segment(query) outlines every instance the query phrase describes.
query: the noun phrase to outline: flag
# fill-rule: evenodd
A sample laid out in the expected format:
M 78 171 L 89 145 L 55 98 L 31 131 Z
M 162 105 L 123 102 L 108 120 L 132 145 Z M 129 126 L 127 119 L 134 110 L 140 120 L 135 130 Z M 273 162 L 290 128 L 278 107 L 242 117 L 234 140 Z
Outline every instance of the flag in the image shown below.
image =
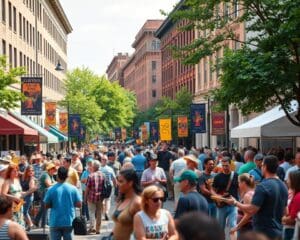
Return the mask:
M 80 133 L 80 129 L 81 123 L 80 115 L 78 114 L 69 114 L 69 136 L 74 137 L 79 137 Z
M 156 122 L 150 122 L 150 139 L 151 141 L 155 141 L 157 142 L 159 138 L 158 123 Z
M 59 115 L 59 130 L 64 133 L 67 134 L 68 130 L 68 113 L 66 112 L 60 112 Z
M 127 132 L 125 128 L 122 128 L 121 130 L 122 140 L 126 140 L 127 136 Z
M 194 133 L 205 133 L 206 131 L 206 119 L 205 115 L 206 113 L 205 104 L 191 104 L 191 132 Z
M 159 119 L 159 127 L 160 139 L 163 141 L 171 141 L 172 139 L 172 134 L 171 123 L 171 119 L 169 118 L 167 119 Z
M 21 102 L 21 115 L 42 115 L 42 77 L 21 77 L 21 91 L 24 96 L 25 96 L 25 100 Z
M 45 125 L 46 127 L 51 126 L 55 126 L 56 124 L 56 103 L 54 102 L 46 102 L 45 105 Z
M 188 137 L 188 120 L 187 116 L 178 116 L 177 120 L 178 132 L 178 137 Z

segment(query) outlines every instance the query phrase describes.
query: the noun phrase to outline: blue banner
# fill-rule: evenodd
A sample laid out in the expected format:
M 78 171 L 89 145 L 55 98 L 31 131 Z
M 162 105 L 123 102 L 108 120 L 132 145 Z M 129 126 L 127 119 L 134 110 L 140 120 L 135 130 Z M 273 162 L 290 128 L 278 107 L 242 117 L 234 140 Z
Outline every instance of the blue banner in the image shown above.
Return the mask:
M 159 134 L 158 123 L 156 122 L 150 122 L 150 139 L 151 141 L 155 141 L 157 142 L 159 138 Z
M 85 141 L 86 135 L 86 127 L 85 126 L 81 124 L 80 127 L 79 138 L 81 141 Z
M 117 128 L 115 128 L 115 140 L 121 140 L 121 128 L 119 127 Z
M 133 138 L 135 139 L 139 139 L 139 128 L 134 128 L 133 131 Z
M 194 133 L 206 133 L 206 109 L 205 104 L 191 104 L 191 132 Z
M 80 135 L 80 130 L 81 122 L 80 115 L 78 114 L 69 114 L 69 136 L 72 137 L 79 137 Z

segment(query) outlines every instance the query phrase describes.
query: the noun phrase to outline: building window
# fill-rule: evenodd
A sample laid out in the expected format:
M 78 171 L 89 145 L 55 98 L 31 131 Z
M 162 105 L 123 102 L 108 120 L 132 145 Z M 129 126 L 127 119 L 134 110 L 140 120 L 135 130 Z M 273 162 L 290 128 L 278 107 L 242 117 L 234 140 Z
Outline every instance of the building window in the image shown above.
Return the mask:
M 13 55 L 14 61 L 13 60 L 14 63 L 14 68 L 18 67 L 17 66 L 17 50 L 18 49 L 14 48 L 14 57 Z
M 9 28 L 12 28 L 12 6 L 10 2 L 9 2 L 8 6 L 8 10 L 9 24 Z
M 2 40 L 2 54 L 5 55 L 6 55 L 6 41 L 4 40 Z
M 152 75 L 152 83 L 156 83 L 156 75 Z
M 223 6 L 224 14 L 224 20 L 226 23 L 229 19 L 229 15 L 230 15 L 229 11 L 230 11 L 229 3 L 225 2 Z
M 152 90 L 152 97 L 155 98 L 156 96 L 156 90 Z
M 151 50 L 159 50 L 160 48 L 160 41 L 158 40 L 153 40 L 151 44 Z
M 156 70 L 156 61 L 152 61 L 152 70 Z
M 6 20 L 6 2 L 5 1 L 7 0 L 3 0 L 1 1 L 2 9 L 2 20 L 5 24 Z
M 9 44 L 9 60 L 10 68 L 12 65 L 12 61 L 13 63 L 12 58 L 12 46 L 13 45 Z
M 19 13 L 19 36 L 22 37 L 22 15 L 23 14 Z
M 19 66 L 22 67 L 23 65 L 23 56 L 22 52 L 19 52 Z
M 23 36 L 24 42 L 26 39 L 26 24 L 25 17 L 23 17 Z
M 17 19 L 15 18 L 17 18 L 16 14 L 17 16 L 16 9 L 17 8 L 13 7 L 13 29 L 16 34 L 17 30 Z
M 233 4 L 234 12 L 234 16 L 236 19 L 239 15 L 239 4 L 238 0 L 234 0 Z

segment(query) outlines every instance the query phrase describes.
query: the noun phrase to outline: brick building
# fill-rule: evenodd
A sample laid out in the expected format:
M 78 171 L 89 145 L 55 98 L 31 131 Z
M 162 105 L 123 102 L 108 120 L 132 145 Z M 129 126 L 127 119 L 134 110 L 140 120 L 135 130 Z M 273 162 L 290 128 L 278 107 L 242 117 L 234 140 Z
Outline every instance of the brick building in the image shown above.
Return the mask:
M 181 32 L 177 28 L 183 26 L 188 22 L 184 21 L 175 22 L 168 16 L 160 27 L 156 32 L 155 36 L 161 40 L 162 67 L 162 95 L 174 98 L 177 92 L 183 87 L 186 87 L 193 95 L 195 92 L 195 66 L 191 65 L 183 65 L 180 60 L 174 59 L 172 55 L 171 49 L 169 47 L 174 45 L 179 46 L 184 46 L 190 43 L 194 40 L 195 36 L 195 31 L 193 30 Z M 173 11 L 178 10 L 182 6 L 183 2 L 179 3 Z
M 163 22 L 162 20 L 147 20 L 136 36 L 132 46 L 136 50 L 124 66 L 123 68 L 124 80 L 124 87 L 136 93 L 138 108 L 143 111 L 146 110 L 159 100 L 161 96 L 161 61 L 160 44 L 160 40 L 153 35 Z
M 129 57 L 128 53 L 122 54 L 123 53 L 118 53 L 112 60 L 108 67 L 107 68 L 106 72 L 108 80 L 112 81 L 110 82 L 118 81 L 120 85 L 124 87 L 124 80 L 123 71 L 122 69 L 125 63 L 128 61 Z

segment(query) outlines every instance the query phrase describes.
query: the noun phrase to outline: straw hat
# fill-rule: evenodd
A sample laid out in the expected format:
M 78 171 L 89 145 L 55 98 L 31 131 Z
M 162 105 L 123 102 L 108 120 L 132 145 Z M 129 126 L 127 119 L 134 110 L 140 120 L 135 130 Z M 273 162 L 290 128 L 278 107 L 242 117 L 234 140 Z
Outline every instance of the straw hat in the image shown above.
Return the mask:
M 198 162 L 199 163 L 197 158 L 192 154 L 190 154 L 183 157 L 183 159 L 187 161 L 188 160 L 193 162 L 197 164 L 198 166 Z
M 53 168 L 56 168 L 56 165 L 55 164 L 51 162 L 51 163 L 48 164 L 46 168 L 47 172 L 48 171 Z

